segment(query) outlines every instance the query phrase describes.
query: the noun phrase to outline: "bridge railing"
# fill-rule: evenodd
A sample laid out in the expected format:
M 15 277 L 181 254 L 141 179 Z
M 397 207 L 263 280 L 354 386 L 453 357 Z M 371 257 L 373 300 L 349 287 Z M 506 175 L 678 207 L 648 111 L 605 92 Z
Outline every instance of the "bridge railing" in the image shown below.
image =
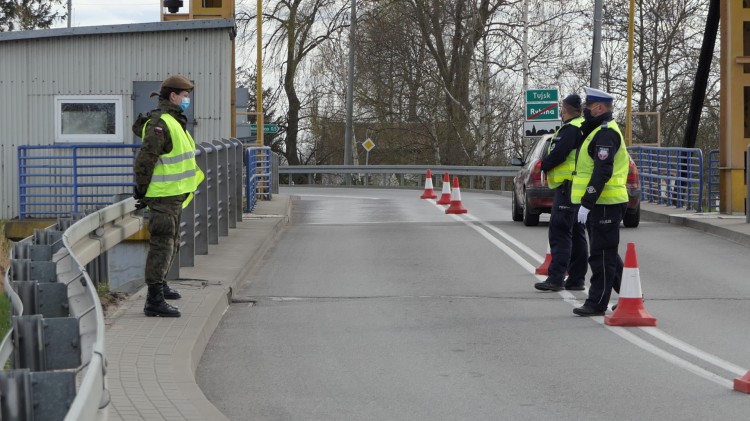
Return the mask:
M 58 216 L 56 224 L 45 230 L 36 230 L 34 235 L 14 244 L 10 257 L 10 266 L 5 275 L 4 286 L 12 305 L 12 327 L 0 345 L 0 362 L 11 369 L 0 371 L 0 419 L 9 419 L 46 421 L 73 420 L 79 421 L 106 420 L 109 395 L 106 389 L 106 358 L 104 344 L 104 316 L 98 296 L 100 285 L 97 280 L 95 264 L 109 250 L 144 228 L 144 211 L 135 211 L 135 202 L 132 195 L 132 170 L 125 199 L 85 215 L 79 213 L 69 217 Z M 209 244 L 215 244 L 242 220 L 243 168 L 242 144 L 234 139 L 196 144 L 196 161 L 207 177 L 195 193 L 194 201 L 183 211 L 180 227 L 179 265 L 173 265 L 168 279 L 179 277 L 179 266 L 193 266 L 194 254 L 208 254 Z M 54 213 L 64 212 L 53 208 Z
M 271 151 L 270 147 L 247 147 L 245 151 L 246 172 L 245 177 L 246 194 L 245 195 L 247 200 L 245 208 L 246 212 L 251 212 L 259 199 L 264 200 L 271 200 L 273 194 L 278 194 L 279 182 L 278 174 L 279 168 L 279 159 L 278 155 Z
M 83 210 L 112 204 L 112 196 L 120 194 L 133 194 L 133 162 L 140 144 L 69 144 L 67 145 L 18 146 L 18 173 L 19 219 L 38 218 L 53 218 L 77 213 Z M 216 151 L 217 157 L 224 154 L 224 149 L 233 149 L 242 150 L 243 146 L 241 142 L 235 139 L 223 139 L 196 144 L 196 154 Z M 220 171 L 228 177 L 231 172 L 227 170 L 231 167 L 242 168 L 242 154 L 233 155 L 233 162 L 206 161 L 203 165 L 218 165 L 211 176 L 217 176 Z M 222 179 L 219 187 L 242 190 L 243 173 L 239 172 L 235 177 Z M 229 214 L 243 209 L 241 203 L 221 203 L 219 216 L 229 220 Z M 219 219 L 210 222 L 218 225 Z
M 697 148 L 648 147 L 635 146 L 628 149 L 631 156 L 638 168 L 641 184 L 642 200 L 689 210 L 702 211 L 704 180 L 703 158 L 702 151 Z

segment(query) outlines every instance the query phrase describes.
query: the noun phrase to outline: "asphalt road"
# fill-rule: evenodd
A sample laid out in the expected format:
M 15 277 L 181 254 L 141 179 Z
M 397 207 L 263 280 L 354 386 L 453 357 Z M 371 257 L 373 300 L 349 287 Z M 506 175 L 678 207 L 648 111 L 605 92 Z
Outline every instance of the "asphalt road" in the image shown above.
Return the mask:
M 288 188 L 281 193 L 299 196 L 289 228 L 239 292 L 205 351 L 197 372 L 199 385 L 211 402 L 232 420 L 554 420 L 651 419 L 667 420 L 748 419 L 750 396 L 732 390 L 732 379 L 750 370 L 750 316 L 747 248 L 688 228 L 644 221 L 638 229 L 622 229 L 621 254 L 627 242 L 635 242 L 647 310 L 658 319 L 658 328 L 613 328 L 602 325 L 602 318 L 583 318 L 572 315 L 573 306 L 585 299 L 585 292 L 539 293 L 532 287 L 540 278 L 532 274 L 546 252 L 547 216 L 539 227 L 526 227 L 510 219 L 510 198 L 465 191 L 462 196 L 469 215 L 445 215 L 441 207 L 419 198 L 415 191 Z

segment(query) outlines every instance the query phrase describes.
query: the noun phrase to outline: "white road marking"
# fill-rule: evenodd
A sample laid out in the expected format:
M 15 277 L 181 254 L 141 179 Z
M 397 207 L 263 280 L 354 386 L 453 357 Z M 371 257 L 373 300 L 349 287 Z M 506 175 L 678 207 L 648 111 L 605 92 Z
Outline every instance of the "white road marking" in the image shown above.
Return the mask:
M 720 376 L 702 368 L 633 334 L 626 327 L 609 326 L 604 324 L 604 316 L 590 317 L 590 318 L 629 342 L 685 370 L 722 386 L 733 390 L 733 381 Z M 501 230 L 467 213 L 462 215 L 450 214 L 452 218 L 465 224 L 476 231 L 491 243 L 501 250 L 522 267 L 538 279 L 545 280 L 543 276 L 536 275 L 534 266 L 508 246 L 486 231 L 489 230 L 494 232 L 523 251 L 538 262 L 544 261 L 542 257 L 537 254 L 518 240 Z M 641 330 L 677 349 L 724 370 L 740 376 L 746 375 L 748 370 L 699 349 L 667 334 L 656 327 L 640 327 Z M 564 301 L 575 307 L 582 305 L 573 294 L 567 291 L 559 291 L 558 293 Z M 437 205 L 434 200 L 429 200 L 437 207 L 442 210 L 442 205 Z M 482 227 L 477 226 L 474 222 L 479 223 Z

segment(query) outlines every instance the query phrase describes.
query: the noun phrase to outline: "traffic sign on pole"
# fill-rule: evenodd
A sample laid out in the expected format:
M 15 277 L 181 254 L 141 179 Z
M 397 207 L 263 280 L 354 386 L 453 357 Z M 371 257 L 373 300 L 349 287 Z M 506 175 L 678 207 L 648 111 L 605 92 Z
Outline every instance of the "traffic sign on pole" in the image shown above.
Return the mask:
M 526 91 L 526 103 L 545 102 L 558 102 L 559 98 L 558 89 L 530 89 Z
M 530 103 L 526 104 L 526 121 L 537 120 L 559 120 L 559 108 L 558 103 Z
M 362 145 L 366 150 L 368 152 L 374 148 L 375 146 L 374 142 L 369 138 L 367 138 L 362 144 Z
M 263 127 L 263 133 L 266 134 L 274 134 L 279 132 L 279 126 L 275 124 L 264 124 Z M 250 124 L 250 131 L 253 132 L 257 132 L 257 124 L 253 123 L 254 124 Z

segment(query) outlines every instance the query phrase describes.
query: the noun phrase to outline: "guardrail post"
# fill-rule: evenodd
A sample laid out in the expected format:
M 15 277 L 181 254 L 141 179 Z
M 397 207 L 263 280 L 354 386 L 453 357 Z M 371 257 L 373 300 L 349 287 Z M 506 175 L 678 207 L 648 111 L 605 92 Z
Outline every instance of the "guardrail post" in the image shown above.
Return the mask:
M 228 236 L 229 232 L 228 220 L 229 218 L 229 208 L 228 169 L 227 147 L 222 142 L 215 140 L 211 143 L 215 146 L 217 157 L 218 202 L 218 210 L 219 232 L 219 236 Z
M 63 420 L 75 397 L 75 371 L 47 372 L 32 372 L 27 369 L 8 370 L 0 373 L 0 396 L 2 396 L 3 402 L 0 419 L 7 420 L 29 420 L 42 421 Z
M 202 142 L 202 146 L 204 147 L 207 154 L 206 161 L 207 164 L 205 172 L 206 178 L 206 193 L 207 213 L 208 221 L 206 226 L 208 239 L 208 244 L 218 244 L 219 240 L 218 201 L 219 201 L 218 188 L 218 160 L 215 146 L 207 142 Z
M 227 202 L 226 206 L 227 210 L 227 222 L 228 228 L 236 228 L 236 224 L 237 220 L 235 215 L 236 211 L 235 206 L 236 198 L 234 194 L 236 181 L 235 176 L 235 151 L 234 144 L 226 139 L 221 139 L 220 141 L 223 145 L 226 151 L 227 161 L 226 177 L 227 183 Z
M 236 229 L 236 222 L 241 222 L 243 210 L 242 204 L 243 192 L 243 154 L 242 143 L 238 140 L 233 138 L 228 140 L 232 145 L 231 164 L 232 173 L 233 201 L 232 201 L 235 219 L 235 223 L 231 227 Z
M 195 196 L 185 209 L 183 209 L 180 226 L 182 231 L 181 234 L 181 243 L 179 253 L 179 266 L 184 267 L 194 267 L 195 243 Z
M 194 195 L 194 226 L 195 224 L 194 233 L 195 237 L 194 246 L 194 255 L 208 255 L 208 215 L 207 192 L 207 181 L 203 181 Z M 200 145 L 196 145 L 197 154 L 196 161 L 198 165 L 205 174 L 208 171 L 207 166 L 207 157 L 208 153 L 204 147 Z

